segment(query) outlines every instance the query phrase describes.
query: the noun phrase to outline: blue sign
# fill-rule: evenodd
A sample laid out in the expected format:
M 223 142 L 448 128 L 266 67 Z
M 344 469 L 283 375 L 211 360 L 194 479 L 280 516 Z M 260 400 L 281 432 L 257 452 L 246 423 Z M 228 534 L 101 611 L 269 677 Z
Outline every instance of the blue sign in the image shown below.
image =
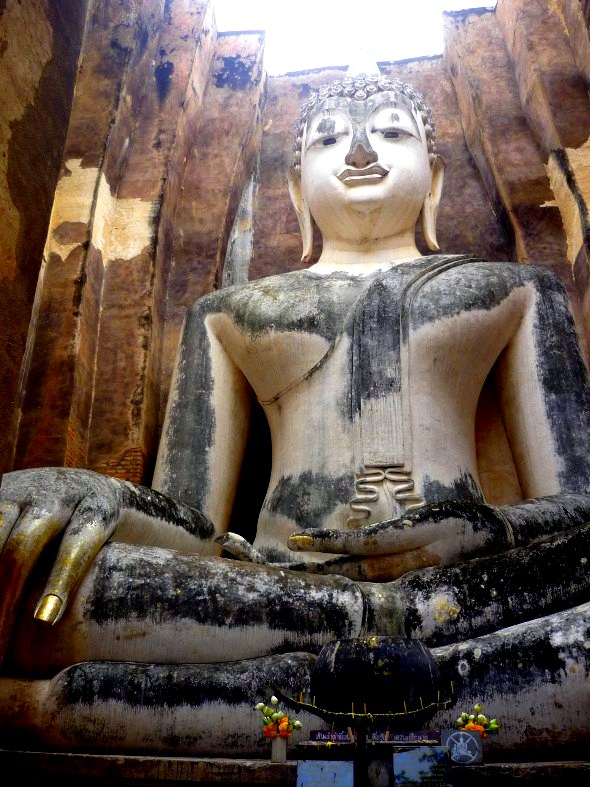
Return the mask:
M 415 787 L 419 785 L 425 787 L 452 787 L 450 764 L 447 748 L 442 746 L 420 746 L 401 752 L 396 752 L 393 757 L 394 782 L 396 787 Z
M 354 787 L 354 782 L 353 778 L 354 774 L 353 762 L 348 761 L 299 760 L 297 768 L 297 787 Z

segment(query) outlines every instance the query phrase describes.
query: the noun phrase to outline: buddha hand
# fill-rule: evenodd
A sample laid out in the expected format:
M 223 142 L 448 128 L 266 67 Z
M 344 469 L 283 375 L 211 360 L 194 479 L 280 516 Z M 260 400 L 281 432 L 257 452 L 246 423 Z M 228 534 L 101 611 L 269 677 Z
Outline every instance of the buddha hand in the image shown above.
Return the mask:
M 393 580 L 412 570 L 437 565 L 450 565 L 478 556 L 500 552 L 515 546 L 511 525 L 500 509 L 486 504 L 463 501 L 444 501 L 427 505 L 416 511 L 399 518 L 363 526 L 355 530 L 307 529 L 292 535 L 287 543 L 291 550 L 329 553 L 341 556 L 325 562 L 293 564 L 291 568 L 318 573 L 334 573 L 362 581 L 382 581 Z
M 116 480 L 86 470 L 54 468 L 42 468 L 4 474 L 0 494 L 0 657 L 4 655 L 6 642 L 25 583 L 46 545 L 63 533 L 60 549 L 44 591 L 35 611 L 36 618 L 53 624 L 61 617 L 71 594 L 103 545 L 113 533 L 118 519 L 120 507 Z
M 201 512 L 156 491 L 84 469 L 42 468 L 4 474 L 0 491 L 0 663 L 3 658 L 25 584 L 45 547 L 61 535 L 61 543 L 49 577 L 34 614 L 39 621 L 55 624 L 63 614 L 69 601 L 103 545 L 112 537 L 128 543 L 147 544 L 175 549 L 185 552 L 218 553 L 218 548 L 212 539 L 215 534 L 213 523 Z

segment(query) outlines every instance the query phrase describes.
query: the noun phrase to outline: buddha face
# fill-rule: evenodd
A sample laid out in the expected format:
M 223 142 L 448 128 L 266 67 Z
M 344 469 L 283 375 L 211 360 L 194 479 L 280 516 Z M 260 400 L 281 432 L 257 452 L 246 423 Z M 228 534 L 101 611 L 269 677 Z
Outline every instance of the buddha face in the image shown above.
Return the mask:
M 301 153 L 301 193 L 324 237 L 364 242 L 401 233 L 414 226 L 431 185 L 431 171 L 424 125 L 406 96 L 392 91 L 378 93 L 361 102 L 341 96 L 333 96 L 319 102 L 307 122 Z

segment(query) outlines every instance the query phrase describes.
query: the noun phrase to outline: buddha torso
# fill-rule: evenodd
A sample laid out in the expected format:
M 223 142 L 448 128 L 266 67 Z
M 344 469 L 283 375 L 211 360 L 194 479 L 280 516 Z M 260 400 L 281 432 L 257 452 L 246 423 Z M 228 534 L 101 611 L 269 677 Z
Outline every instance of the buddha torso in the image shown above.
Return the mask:
M 248 381 L 268 417 L 273 449 L 271 480 L 258 522 L 256 546 L 273 559 L 286 559 L 293 554 L 282 548 L 290 534 L 302 527 L 348 528 L 359 470 L 354 443 L 360 420 L 354 413 L 353 364 L 363 363 L 353 349 L 353 333 L 364 328 L 350 318 L 379 274 L 362 277 L 339 272 L 326 275 L 303 271 L 273 277 L 211 294 L 198 303 L 208 312 L 204 322 Z M 536 269 L 509 263 L 470 262 L 427 280 L 412 301 L 409 320 L 409 407 L 412 464 L 411 475 L 417 494 L 427 503 L 448 499 L 484 499 L 476 449 L 476 414 L 485 381 L 537 296 Z M 362 524 L 400 516 L 407 507 L 396 500 L 396 484 L 388 479 L 377 481 L 378 494 Z M 394 266 L 388 273 L 388 298 L 402 298 L 403 286 L 432 263 L 430 257 Z M 393 318 L 387 327 L 391 349 L 379 371 L 385 383 L 376 394 L 382 403 L 393 395 L 387 388 L 388 364 L 399 365 L 399 322 Z M 510 503 L 522 496 L 504 435 L 506 491 Z

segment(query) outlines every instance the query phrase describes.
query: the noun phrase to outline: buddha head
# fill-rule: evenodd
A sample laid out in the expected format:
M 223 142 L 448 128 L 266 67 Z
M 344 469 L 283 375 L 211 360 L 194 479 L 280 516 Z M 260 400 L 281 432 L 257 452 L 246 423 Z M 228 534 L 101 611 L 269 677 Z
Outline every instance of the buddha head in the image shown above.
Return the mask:
M 318 226 L 324 241 L 359 247 L 381 242 L 385 247 L 390 240 L 410 234 L 413 240 L 416 221 L 422 213 L 424 239 L 429 249 L 437 252 L 436 217 L 443 183 L 444 167 L 442 160 L 435 152 L 435 133 L 431 112 L 420 95 L 408 84 L 375 75 L 365 74 L 324 85 L 303 106 L 296 125 L 293 163 L 288 174 L 290 195 L 297 213 L 303 241 L 302 260 L 308 261 L 312 253 L 313 233 L 312 217 Z

